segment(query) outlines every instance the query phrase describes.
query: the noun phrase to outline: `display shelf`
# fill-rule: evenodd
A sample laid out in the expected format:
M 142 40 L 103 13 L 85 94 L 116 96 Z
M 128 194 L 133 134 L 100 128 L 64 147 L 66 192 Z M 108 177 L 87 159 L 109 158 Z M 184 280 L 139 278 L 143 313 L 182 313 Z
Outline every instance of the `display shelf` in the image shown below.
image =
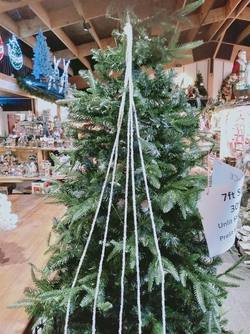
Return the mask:
M 34 177 L 22 176 L 0 176 L 0 184 L 4 184 L 11 183 L 11 184 L 16 183 L 22 183 L 28 181 L 32 182 L 35 181 L 39 180 L 46 181 L 58 181 L 63 180 L 67 177 L 63 175 L 61 176 L 54 176 L 48 177 L 38 176 Z
M 40 147 L 22 146 L 0 146 L 0 153 L 7 150 L 18 151 L 18 150 L 20 151 L 24 150 L 29 151 L 55 151 L 64 152 L 68 150 L 71 150 L 71 148 L 51 147 Z

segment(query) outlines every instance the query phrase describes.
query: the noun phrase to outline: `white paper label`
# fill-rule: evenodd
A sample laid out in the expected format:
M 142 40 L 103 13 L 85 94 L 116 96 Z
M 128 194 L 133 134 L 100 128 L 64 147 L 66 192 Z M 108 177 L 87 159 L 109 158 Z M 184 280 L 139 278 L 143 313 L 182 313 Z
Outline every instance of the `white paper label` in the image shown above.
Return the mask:
M 201 196 L 198 206 L 202 217 L 202 221 L 205 235 L 208 246 L 210 258 L 224 253 L 234 245 L 235 238 L 241 199 L 244 179 L 244 175 L 241 170 L 216 161 L 214 165 L 214 170 L 212 180 L 212 187 L 204 191 Z

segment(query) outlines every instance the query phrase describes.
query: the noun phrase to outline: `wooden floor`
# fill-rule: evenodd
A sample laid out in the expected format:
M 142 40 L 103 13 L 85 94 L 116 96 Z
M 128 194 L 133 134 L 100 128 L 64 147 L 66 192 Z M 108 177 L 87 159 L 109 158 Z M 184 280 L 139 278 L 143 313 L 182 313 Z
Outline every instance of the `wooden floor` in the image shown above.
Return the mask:
M 22 334 L 28 323 L 28 317 L 23 309 L 10 309 L 8 306 L 23 298 L 23 289 L 32 285 L 29 263 L 33 263 L 40 268 L 45 263 L 46 259 L 44 253 L 47 247 L 47 241 L 49 233 L 51 229 L 52 221 L 53 217 L 58 217 L 62 215 L 64 211 L 64 207 L 57 205 L 48 203 L 42 197 L 31 195 L 11 195 L 10 198 L 13 204 L 12 206 L 13 210 L 19 217 L 19 225 L 15 230 L 6 232 L 0 231 L 0 334 Z

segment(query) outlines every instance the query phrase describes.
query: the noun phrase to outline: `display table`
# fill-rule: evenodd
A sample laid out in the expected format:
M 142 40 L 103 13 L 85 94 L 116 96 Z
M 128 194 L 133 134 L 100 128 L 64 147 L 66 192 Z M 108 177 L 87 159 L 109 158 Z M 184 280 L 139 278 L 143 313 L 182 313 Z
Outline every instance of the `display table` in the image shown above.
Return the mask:
M 6 232 L 0 231 L 0 298 L 1 302 L 0 323 L 0 334 L 20 334 L 24 333 L 29 323 L 29 319 L 24 309 L 11 309 L 7 307 L 12 305 L 17 301 L 24 298 L 23 292 L 25 288 L 33 285 L 31 277 L 30 267 L 29 263 L 34 263 L 38 268 L 44 265 L 49 255 L 43 255 L 47 248 L 47 244 L 48 236 L 51 230 L 53 217 L 62 217 L 65 208 L 61 205 L 52 204 L 45 201 L 43 197 L 31 195 L 11 195 L 9 197 L 12 203 L 13 210 L 11 210 L 19 216 L 19 222 L 17 228 L 14 230 Z

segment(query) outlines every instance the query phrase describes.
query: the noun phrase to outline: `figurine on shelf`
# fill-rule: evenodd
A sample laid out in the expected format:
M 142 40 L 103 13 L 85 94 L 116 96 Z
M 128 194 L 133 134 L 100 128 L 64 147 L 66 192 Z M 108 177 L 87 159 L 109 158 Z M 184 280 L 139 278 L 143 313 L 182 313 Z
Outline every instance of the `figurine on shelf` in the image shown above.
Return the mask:
M 236 85 L 236 87 L 238 90 L 242 90 L 246 88 L 246 76 L 247 62 L 248 64 L 247 57 L 247 52 L 244 50 L 240 50 L 237 55 L 234 62 L 232 73 L 235 73 L 237 76 L 239 81 L 238 82 Z
M 241 73 L 245 73 L 247 64 L 247 54 L 245 50 L 239 50 L 239 51 L 235 59 L 233 66 L 232 73 L 236 73 L 239 78 L 240 78 Z

